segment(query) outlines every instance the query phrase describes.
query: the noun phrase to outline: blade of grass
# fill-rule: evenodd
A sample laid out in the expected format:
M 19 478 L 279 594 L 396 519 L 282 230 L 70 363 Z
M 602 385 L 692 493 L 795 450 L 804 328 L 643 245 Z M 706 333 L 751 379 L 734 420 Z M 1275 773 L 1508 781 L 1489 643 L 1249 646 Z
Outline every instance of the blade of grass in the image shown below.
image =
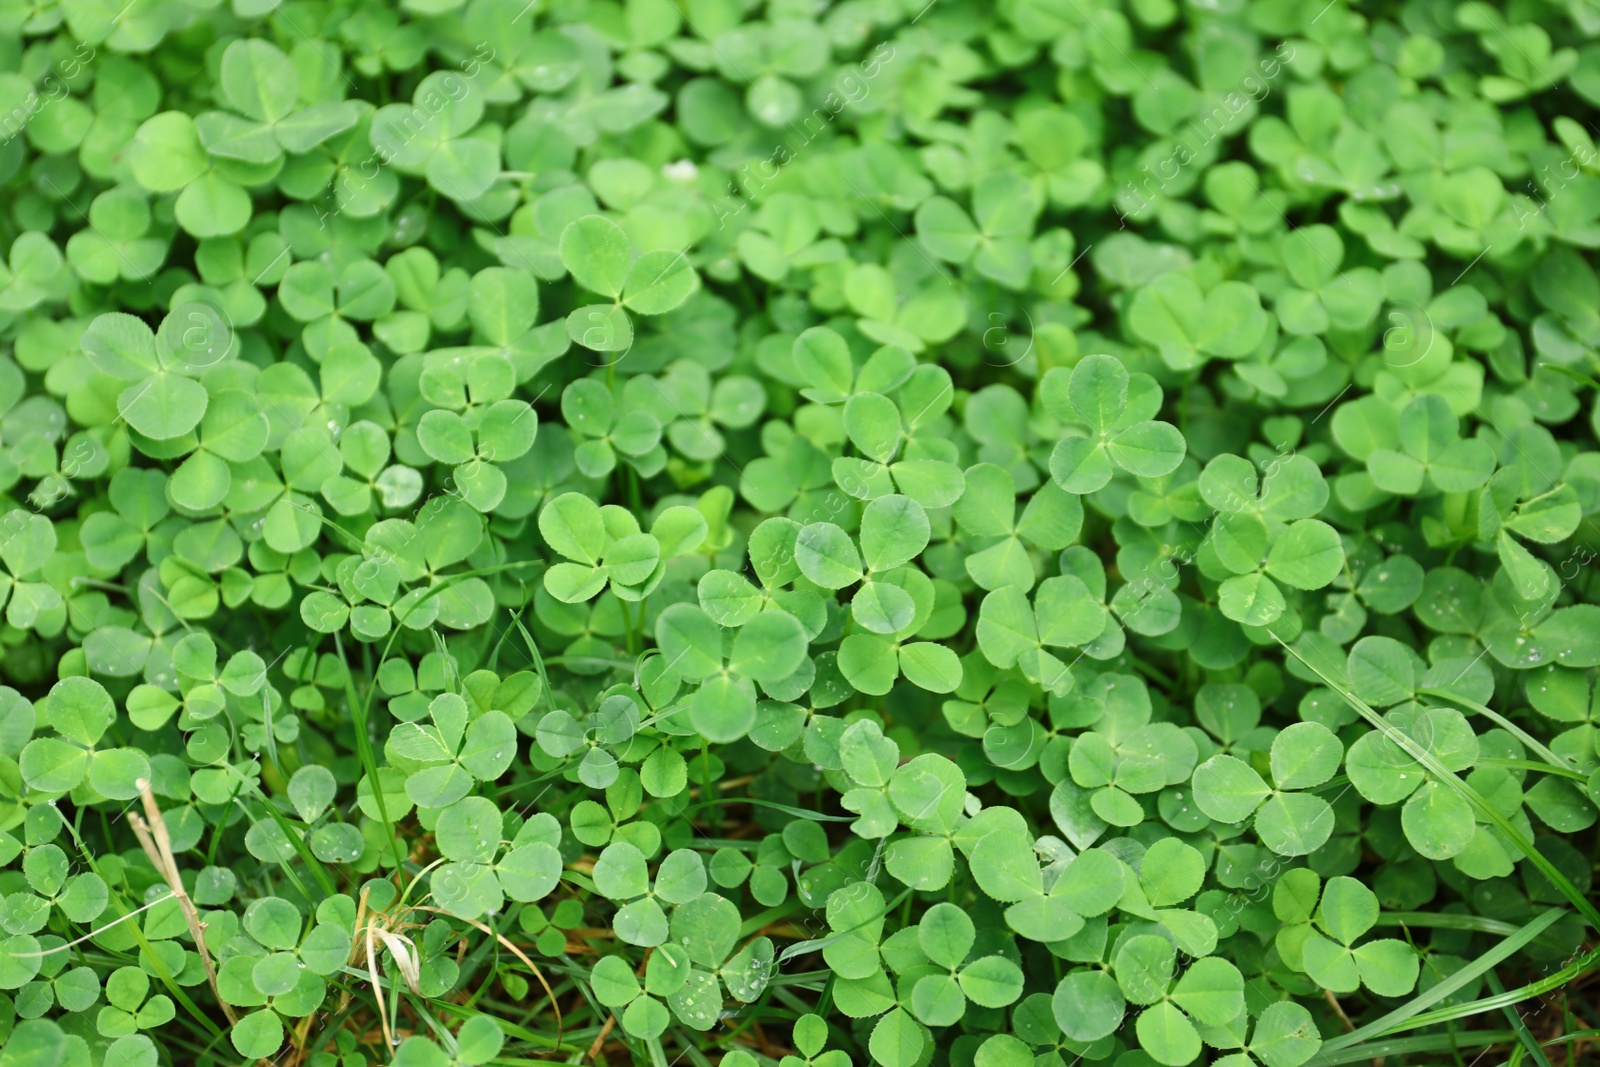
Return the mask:
M 1573 770 L 1571 761 L 1563 759 L 1506 717 L 1484 705 L 1448 691 L 1430 688 L 1421 690 L 1420 694 L 1450 701 L 1464 709 L 1483 716 L 1513 735 L 1523 744 L 1553 767 L 1566 771 Z
M 330 897 L 339 891 L 332 877 L 321 862 L 309 850 L 303 833 L 286 819 L 276 808 L 275 804 L 258 789 L 252 786 L 252 790 L 305 864 L 320 888 Z M 280 861 L 280 865 L 313 907 L 318 903 L 318 898 L 309 892 L 286 862 Z M 250 812 L 236 796 L 235 801 L 248 820 Z
M 829 816 L 825 814 L 757 798 L 740 798 L 736 797 L 702 801 L 683 810 L 682 814 L 688 815 L 703 809 L 725 805 L 746 804 L 778 811 L 795 817 L 818 822 L 854 822 L 857 816 Z
M 781 964 L 797 956 L 818 951 L 877 920 L 889 915 L 895 908 L 908 899 L 913 891 L 908 888 L 885 904 L 881 915 L 871 916 L 843 930 L 836 930 L 824 937 L 795 942 L 783 950 L 777 957 L 777 962 Z
M 344 673 L 346 696 L 354 722 L 358 754 L 364 773 L 372 784 L 372 788 L 386 836 L 392 845 L 398 870 L 404 867 L 405 854 L 388 811 L 383 789 L 379 779 L 378 770 L 369 732 L 368 704 L 358 699 L 340 635 L 335 633 L 336 650 L 345 668 Z M 375 677 L 368 689 L 367 699 L 369 703 L 376 688 Z M 389 653 L 386 645 L 384 657 L 380 659 L 379 669 Z
M 1522 1050 L 1540 1067 L 1551 1067 L 1539 1043 L 1529 1029 L 1522 1015 L 1511 1005 L 1504 1005 L 1501 1009 L 1517 1035 Z M 1496 994 L 1505 994 L 1505 988 L 1492 969 L 1486 973 L 1486 980 Z
M 1492 972 L 1492 968 L 1534 940 L 1567 912 L 1560 909 L 1550 909 L 1501 941 L 1479 958 L 1431 988 L 1377 1019 L 1357 1029 L 1329 1040 L 1322 1046 L 1322 1053 L 1331 1053 L 1372 1038 L 1403 1032 L 1405 1024 L 1434 1004 L 1445 999 L 1481 975 Z
M 1600 949 L 1594 949 L 1559 971 L 1541 980 L 1502 994 L 1495 994 L 1467 1004 L 1438 1009 L 1414 1017 L 1409 1028 L 1416 1028 L 1487 1012 L 1559 989 L 1600 962 Z
M 780 905 L 765 910 L 745 920 L 741 925 L 738 936 L 741 940 L 790 915 L 802 910 L 803 905 L 796 899 L 791 899 Z
M 1506 937 L 1517 934 L 1523 927 L 1516 924 L 1475 915 L 1445 912 L 1438 913 L 1422 912 L 1381 912 L 1376 925 L 1393 925 L 1478 932 Z M 1540 933 L 1533 939 L 1562 951 L 1568 948 L 1566 944 Z
M 1503 1030 L 1499 1031 L 1469 1031 L 1464 1033 L 1431 1035 L 1417 1037 L 1388 1039 L 1342 1049 L 1331 1055 L 1320 1054 L 1307 1062 L 1303 1067 L 1337 1067 L 1344 1064 L 1363 1062 L 1378 1062 L 1388 1057 L 1443 1052 L 1459 1047 L 1486 1047 L 1515 1040 L 1515 1031 Z
M 1600 390 L 1600 382 L 1591 376 L 1556 363 L 1541 363 L 1539 368 L 1561 375 L 1579 383 L 1588 385 Z
M 544 659 L 536 643 L 524 624 L 522 618 L 522 613 L 518 612 L 513 618 L 514 624 L 526 643 L 530 655 L 543 685 L 543 697 L 546 702 L 553 701 L 551 685 Z
M 1600 1038 L 1600 1029 L 1588 1029 L 1564 1034 L 1550 1039 L 1542 1043 L 1542 1047 L 1547 1047 L 1579 1041 L 1586 1041 Z
M 1490 758 L 1477 760 L 1474 767 L 1492 767 L 1522 770 L 1538 773 L 1545 773 L 1578 781 L 1586 781 L 1589 776 L 1580 771 L 1568 767 L 1552 766 L 1542 762 L 1523 760 Z

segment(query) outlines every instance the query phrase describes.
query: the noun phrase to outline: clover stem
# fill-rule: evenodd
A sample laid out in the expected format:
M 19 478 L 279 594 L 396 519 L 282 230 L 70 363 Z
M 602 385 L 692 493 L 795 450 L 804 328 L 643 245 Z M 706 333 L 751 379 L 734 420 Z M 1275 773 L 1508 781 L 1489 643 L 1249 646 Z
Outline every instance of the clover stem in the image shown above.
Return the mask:
M 644 514 L 644 508 L 642 503 L 638 473 L 634 467 L 627 465 L 626 470 L 626 477 L 630 507 L 635 514 Z
M 1335 995 L 1331 990 L 1323 989 L 1324 997 L 1340 1019 L 1347 1032 L 1353 1031 L 1355 1027 Z
M 637 655 L 638 636 L 632 614 L 626 602 L 619 601 L 625 628 L 626 646 L 630 655 Z M 641 603 L 640 611 L 641 619 L 643 614 L 643 608 Z

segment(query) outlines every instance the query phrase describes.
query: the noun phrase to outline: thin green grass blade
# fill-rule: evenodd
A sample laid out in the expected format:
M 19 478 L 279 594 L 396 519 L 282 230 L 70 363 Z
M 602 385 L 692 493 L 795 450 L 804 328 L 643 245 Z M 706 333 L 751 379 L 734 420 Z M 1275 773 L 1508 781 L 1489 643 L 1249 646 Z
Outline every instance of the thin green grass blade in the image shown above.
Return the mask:
M 378 774 L 378 769 L 369 732 L 368 704 L 358 698 L 340 636 L 335 633 L 335 644 L 337 652 L 345 668 L 344 672 L 346 696 L 353 718 L 358 754 L 364 773 L 372 784 L 373 793 L 385 831 L 386 839 L 392 843 L 397 870 L 404 867 L 405 854 L 388 811 Z M 376 688 L 375 678 L 366 696 L 369 703 Z M 385 658 L 389 649 L 386 645 Z
M 795 817 L 817 822 L 854 822 L 857 816 L 831 816 L 821 813 L 757 798 L 721 798 L 701 802 L 684 809 L 684 814 L 689 814 L 712 807 L 724 805 L 745 804 L 778 811 Z
M 1501 1010 L 1516 1033 L 1522 1051 L 1540 1067 L 1550 1067 L 1550 1063 L 1537 1040 L 1531 1032 L 1522 1016 L 1510 1005 L 1504 1005 Z M 1486 975 L 1486 981 L 1497 994 L 1505 993 L 1504 986 L 1496 974 L 1491 969 Z
M 551 702 L 553 698 L 551 688 L 551 684 L 544 659 L 535 641 L 523 622 L 521 612 L 513 617 L 514 624 L 526 643 L 529 653 L 543 686 L 543 697 L 545 702 Z
M 1600 1029 L 1588 1029 L 1561 1035 L 1541 1043 L 1543 1047 L 1548 1047 L 1580 1041 L 1600 1039 Z
M 1467 931 L 1508 937 L 1516 934 L 1525 927 L 1516 924 L 1474 915 L 1449 912 L 1385 912 L 1381 912 L 1376 925 L 1400 926 Z M 1566 951 L 1570 946 L 1542 933 L 1532 939 L 1561 951 Z
M 1566 771 L 1572 771 L 1572 761 L 1564 759 L 1506 717 L 1482 704 L 1444 690 L 1430 688 L 1419 691 L 1424 695 L 1450 701 L 1464 709 L 1483 716 L 1513 735 L 1523 744 L 1551 766 Z
M 1541 980 L 1507 992 L 1490 996 L 1468 1004 L 1439 1009 L 1414 1017 L 1410 1029 L 1484 1013 L 1559 989 L 1600 963 L 1600 947 L 1587 953 L 1559 971 Z
M 325 867 L 309 850 L 302 832 L 288 821 L 276 808 L 275 804 L 256 787 L 251 790 L 262 803 L 271 818 L 275 821 L 324 893 L 330 897 L 339 891 L 332 877 Z M 306 888 L 288 864 L 280 861 L 282 868 L 310 903 L 314 905 L 320 900 Z M 235 802 L 249 819 L 249 811 L 237 797 Z
M 1388 1057 L 1444 1053 L 1455 1048 L 1476 1048 L 1506 1043 L 1515 1040 L 1515 1032 L 1510 1030 L 1494 1030 L 1381 1040 L 1351 1047 L 1346 1047 L 1331 1055 L 1322 1053 L 1307 1062 L 1303 1067 L 1339 1067 L 1339 1065 L 1364 1062 L 1375 1063 Z M 1425 1062 L 1443 1062 L 1439 1057 Z
M 1329 1054 L 1369 1039 L 1404 1032 L 1408 1020 L 1412 1020 L 1432 1005 L 1445 999 L 1481 975 L 1492 974 L 1492 968 L 1502 962 L 1534 940 L 1567 912 L 1551 908 L 1500 942 L 1479 958 L 1433 987 L 1374 1021 L 1355 1030 L 1324 1042 L 1320 1055 Z
M 1490 758 L 1477 760 L 1474 767 L 1492 767 L 1550 774 L 1580 782 L 1587 781 L 1588 775 L 1568 767 L 1552 766 L 1542 762 L 1523 760 Z

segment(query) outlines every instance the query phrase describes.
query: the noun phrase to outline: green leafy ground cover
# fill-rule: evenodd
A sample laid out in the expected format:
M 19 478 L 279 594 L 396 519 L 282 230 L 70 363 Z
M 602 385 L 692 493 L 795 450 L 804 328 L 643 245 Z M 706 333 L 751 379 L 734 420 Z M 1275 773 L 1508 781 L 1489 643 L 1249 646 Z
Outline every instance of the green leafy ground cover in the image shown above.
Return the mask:
M 0 1067 L 475 1065 L 548 1060 L 722 1067 L 1290 1067 L 1594 1063 L 1599 916 L 1593 891 L 1600 778 L 1600 405 L 1599 8 L 1590 0 L 1306 4 L 1303 0 L 405 0 L 0 0 L 0 647 Z

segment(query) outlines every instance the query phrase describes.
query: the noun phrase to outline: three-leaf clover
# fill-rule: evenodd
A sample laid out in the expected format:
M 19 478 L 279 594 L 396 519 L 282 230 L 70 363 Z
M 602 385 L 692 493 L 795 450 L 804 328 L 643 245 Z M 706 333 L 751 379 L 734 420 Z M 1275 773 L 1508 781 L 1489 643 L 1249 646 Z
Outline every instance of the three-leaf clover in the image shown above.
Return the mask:
M 1224 616 L 1247 626 L 1270 626 L 1290 609 L 1279 583 L 1307 591 L 1322 588 L 1331 583 L 1344 567 L 1345 555 L 1341 537 L 1333 527 L 1319 519 L 1299 519 L 1288 524 L 1247 511 L 1220 512 L 1211 525 L 1200 558 L 1201 567 L 1219 579 L 1218 603 Z
M 608 587 L 619 598 L 636 602 L 644 599 L 662 580 L 667 559 L 693 552 L 705 541 L 708 525 L 699 510 L 681 505 L 665 509 L 657 516 L 648 533 L 641 531 L 637 518 L 626 509 L 615 505 L 600 506 L 581 493 L 571 492 L 555 497 L 539 512 L 538 527 L 547 544 L 565 559 L 552 565 L 545 573 L 544 584 L 548 593 L 564 603 L 581 603 L 592 598 Z
M 687 952 L 682 946 L 668 942 L 656 946 L 646 963 L 642 985 L 625 956 L 617 955 L 602 957 L 592 969 L 589 980 L 597 1000 L 606 1007 L 614 1010 L 621 1009 L 620 1019 L 624 1032 L 645 1039 L 659 1037 L 672 1022 L 664 999 L 678 993 L 689 982 L 692 966 Z
M 842 405 L 841 430 L 859 455 L 835 457 L 831 464 L 833 479 L 844 493 L 862 501 L 893 492 L 904 493 L 928 508 L 948 507 L 962 492 L 961 473 L 949 444 L 930 432 L 954 399 L 949 373 L 936 366 L 921 365 L 904 349 L 889 344 L 876 350 L 858 369 L 845 338 L 827 326 L 816 326 L 803 331 L 793 341 L 790 359 L 799 381 L 809 383 L 800 393 L 818 404 Z
M 453 479 L 463 498 L 480 512 L 491 512 L 505 499 L 508 479 L 502 466 L 526 454 L 533 446 L 537 430 L 537 414 L 528 402 L 510 397 L 512 369 L 507 361 L 494 356 L 474 361 L 471 368 L 503 366 L 504 381 L 492 384 L 482 380 L 491 374 L 474 377 L 469 370 L 468 385 L 471 400 L 463 413 L 438 407 L 423 414 L 417 428 L 417 442 L 436 461 L 454 466 Z
M 1234 360 L 1251 354 L 1268 334 L 1272 319 L 1261 306 L 1257 288 L 1239 281 L 1222 281 L 1204 292 L 1190 275 L 1174 271 L 1163 275 L 1138 289 L 1126 313 L 1129 328 L 1141 339 L 1157 347 L 1163 362 L 1174 371 L 1190 371 L 1202 366 L 1212 357 Z
M 1197 960 L 1176 977 L 1176 955 L 1172 943 L 1162 935 L 1130 931 L 1116 948 L 1111 965 L 1117 988 L 1128 1003 L 1144 1006 L 1134 1026 L 1140 1046 L 1156 1063 L 1178 1067 L 1194 1062 L 1201 1055 L 1203 1038 L 1200 1028 L 1225 1027 L 1244 1012 L 1244 978 L 1232 963 L 1211 955 Z
M 94 369 L 110 377 L 129 383 L 117 398 L 117 410 L 133 429 L 153 440 L 163 441 L 180 437 L 197 427 L 209 406 L 209 391 L 196 378 L 231 354 L 232 332 L 217 312 L 204 304 L 191 304 L 168 315 L 155 333 L 139 318 L 121 311 L 99 315 L 82 335 L 83 352 Z
M 1249 763 L 1233 755 L 1217 754 L 1195 768 L 1192 781 L 1194 801 L 1208 817 L 1227 823 L 1240 823 L 1255 814 L 1255 830 L 1264 845 L 1283 856 L 1309 855 L 1328 841 L 1334 827 L 1334 813 L 1329 802 L 1305 790 L 1321 785 L 1337 774 L 1343 755 L 1343 746 L 1329 728 L 1314 722 L 1300 722 L 1282 730 L 1272 742 L 1270 760 L 1274 787 L 1270 787 Z
M 1366 799 L 1377 804 L 1403 803 L 1400 822 L 1408 840 L 1425 857 L 1437 861 L 1458 857 L 1474 846 L 1496 848 L 1488 843 L 1496 834 L 1477 825 L 1475 809 L 1454 783 L 1438 779 L 1382 730 L 1373 730 L 1359 737 L 1346 756 L 1346 769 L 1353 787 Z M 1463 771 L 1473 766 L 1479 757 L 1480 743 L 1466 717 L 1452 708 L 1420 708 L 1412 706 L 1391 711 L 1387 717 L 1394 729 L 1410 738 L 1450 771 Z M 1385 654 L 1393 650 L 1365 643 L 1386 640 L 1370 636 L 1352 652 L 1352 662 L 1362 662 L 1361 671 L 1384 665 L 1399 667 L 1402 660 Z
M 1217 1067 L 1298 1067 L 1317 1053 L 1321 1046 L 1322 1039 L 1311 1013 L 1297 1002 L 1283 1000 L 1271 1004 L 1257 1016 L 1250 1038 L 1239 1051 L 1220 1058 L 1216 1061 Z
M 1316 900 L 1314 878 L 1307 879 L 1309 894 L 1274 893 L 1274 908 L 1286 922 L 1294 923 L 1279 933 L 1279 946 L 1288 962 L 1305 972 L 1317 984 L 1334 993 L 1352 993 L 1363 985 L 1378 995 L 1395 997 L 1407 994 L 1415 987 L 1421 964 L 1415 950 L 1399 939 L 1383 938 L 1356 943 L 1377 923 L 1380 908 L 1376 895 L 1356 878 L 1339 875 L 1327 880 L 1313 914 L 1308 903 Z
M 603 896 L 620 904 L 612 924 L 618 937 L 627 943 L 649 947 L 664 944 L 670 933 L 668 919 L 661 902 L 682 906 L 704 894 L 708 884 L 704 860 L 691 849 L 680 849 L 668 854 L 659 865 L 652 884 L 645 855 L 632 842 L 614 841 L 601 852 L 594 865 L 592 876 L 596 890 Z
M 1477 531 L 1479 540 L 1494 541 L 1501 564 L 1523 600 L 1537 601 L 1544 599 L 1558 582 L 1554 569 L 1522 544 L 1521 538 L 1541 544 L 1556 544 L 1572 536 L 1582 519 L 1582 509 L 1575 487 L 1565 483 L 1528 492 L 1528 472 L 1516 466 L 1503 466 L 1480 491 Z
M 561 262 L 582 289 L 611 299 L 614 303 L 579 306 L 567 317 L 567 329 L 572 341 L 599 352 L 623 352 L 633 345 L 634 332 L 628 311 L 647 316 L 662 315 L 685 303 L 700 287 L 699 276 L 682 251 L 663 249 L 648 251 L 634 259 L 627 233 L 604 215 L 591 214 L 570 222 L 561 233 L 559 247 Z
M 92 228 L 80 230 L 67 240 L 65 249 L 68 262 L 81 279 L 102 285 L 114 284 L 119 278 L 129 281 L 145 281 L 157 272 L 168 254 L 171 226 L 154 222 L 152 212 L 143 193 L 134 186 L 125 184 L 112 187 L 99 195 L 90 203 L 88 215 Z
M 1003 955 L 981 955 L 969 961 L 976 939 L 976 928 L 967 913 L 955 905 L 943 901 L 925 911 L 917 926 L 918 944 L 932 967 L 944 973 L 928 973 L 916 979 L 911 992 L 911 1010 L 922 1023 L 931 1026 L 955 1025 L 966 1013 L 968 1000 L 986 1008 L 1004 1008 L 1019 999 L 1024 987 L 1023 970 Z
M 810 636 L 797 618 L 783 610 L 761 611 L 734 628 L 725 628 L 700 606 L 681 602 L 665 608 L 657 618 L 655 632 L 666 670 L 686 681 L 700 683 L 680 702 L 690 726 L 704 736 L 727 744 L 746 735 L 757 721 L 756 683 L 770 687 L 791 677 L 806 661 Z
M 1075 541 L 1083 524 L 1083 508 L 1079 498 L 1049 481 L 1039 487 L 1018 516 L 1015 501 L 1015 481 L 1006 469 L 991 463 L 979 463 L 965 471 L 965 489 L 951 511 L 960 530 L 970 538 L 974 550 L 964 558 L 967 573 L 980 588 L 991 591 L 1014 585 L 1026 591 L 1034 585 L 1036 569 L 1026 545 L 1047 552 L 1059 551 Z
M 272 43 L 259 39 L 238 39 L 224 49 L 220 64 L 219 94 L 233 112 L 210 111 L 199 114 L 193 121 L 201 143 L 214 156 L 259 165 L 277 164 L 285 152 L 300 156 L 354 125 L 361 115 L 356 105 L 348 101 L 327 101 L 300 107 L 301 77 L 292 58 Z
M 45 567 L 57 553 L 58 541 L 54 526 L 46 517 L 17 507 L 0 518 L 0 563 L 5 567 L 0 573 L 0 604 L 5 604 L 7 623 L 20 629 L 31 628 L 62 608 L 62 598 L 58 590 L 48 582 L 39 580 Z
M 769 937 L 756 936 L 737 948 L 740 939 L 739 912 L 732 902 L 716 893 L 704 892 L 674 909 L 669 933 L 674 941 L 685 949 L 691 966 L 684 984 L 668 997 L 668 1005 L 681 1021 L 698 1031 L 710 1030 L 724 1015 L 725 994 L 746 1005 L 759 999 L 774 973 L 774 947 Z
M 1367 467 L 1374 484 L 1384 492 L 1402 496 L 1416 496 L 1425 486 L 1443 493 L 1464 492 L 1480 488 L 1494 472 L 1496 459 L 1493 449 L 1480 438 L 1461 439 L 1458 435 L 1459 420 L 1444 399 L 1436 394 L 1426 393 L 1412 399 L 1399 414 L 1393 446 L 1375 449 L 1366 456 Z
M 1019 667 L 1026 677 L 1059 696 L 1068 692 L 1074 684 L 1069 664 L 1048 649 L 1084 648 L 1096 641 L 1109 623 L 1109 614 L 1081 578 L 1074 575 L 1060 575 L 1041 582 L 1031 602 L 1025 588 L 1011 583 L 990 593 L 981 601 L 976 632 L 979 647 L 990 662 L 1000 668 Z
M 59 299 L 63 285 L 72 283 L 73 273 L 60 249 L 49 236 L 36 230 L 30 230 L 17 236 L 11 245 L 7 260 L 0 264 L 0 311 L 15 313 L 25 312 L 53 299 Z
M 282 1018 L 298 1019 L 313 1010 L 326 994 L 325 978 L 338 972 L 349 959 L 354 915 L 341 915 L 337 896 L 324 901 L 314 925 L 308 925 L 298 909 L 284 897 L 264 896 L 252 902 L 245 910 L 242 921 L 244 939 L 218 970 L 217 984 L 223 998 L 234 1007 L 260 1009 L 241 1015 L 229 1036 L 238 1052 L 248 1056 L 268 1055 L 282 1044 L 284 1033 Z
M 475 201 L 489 191 L 500 174 L 500 152 L 497 139 L 474 135 L 487 105 L 481 85 L 457 71 L 435 71 L 418 81 L 410 104 L 396 103 L 379 108 L 372 118 L 369 138 L 381 161 L 405 173 L 421 175 L 434 190 L 457 202 Z
M 1109 852 L 1088 848 L 1059 867 L 1052 865 L 1048 886 L 1036 852 L 1018 822 L 1003 809 L 989 809 L 999 814 L 988 821 L 988 831 L 972 846 L 968 858 L 977 883 L 985 894 L 1008 905 L 1005 912 L 1006 925 L 1020 936 L 1043 943 L 1069 937 L 1084 928 L 1086 919 L 1107 914 L 1123 895 L 1123 868 Z
M 1275 311 L 1285 332 L 1298 335 L 1322 334 L 1332 329 L 1348 331 L 1362 328 L 1373 320 L 1384 300 L 1383 276 L 1370 267 L 1358 266 L 1340 270 L 1344 255 L 1343 241 L 1333 227 L 1319 224 L 1294 229 L 1284 238 L 1281 255 L 1293 286 L 1286 286 L 1277 294 Z
M 590 477 L 604 478 L 615 468 L 618 453 L 643 473 L 653 473 L 651 460 L 656 456 L 665 461 L 660 449 L 663 425 L 652 411 L 637 408 L 619 410 L 613 393 L 594 377 L 572 381 L 562 393 L 561 406 L 563 417 L 579 442 L 574 450 L 574 460 L 580 471 Z
M 1151 722 L 1152 705 L 1147 687 L 1139 679 L 1105 673 L 1079 693 L 1072 694 L 1063 710 L 1068 722 L 1091 728 L 1076 738 L 1068 754 L 1068 771 L 1074 784 L 1091 791 L 1090 806 L 1096 816 L 1113 826 L 1134 826 L 1144 820 L 1143 807 L 1135 797 L 1188 782 L 1199 753 L 1192 737 L 1171 722 Z
M 1147 374 L 1130 375 L 1119 360 L 1109 355 L 1085 356 L 1070 372 L 1058 367 L 1049 371 L 1039 383 L 1040 398 L 1047 411 L 1062 424 L 1064 435 L 1051 453 L 1049 464 L 1052 477 L 1066 492 L 1082 495 L 1104 489 L 1117 468 L 1140 477 L 1157 477 L 1173 472 L 1183 460 L 1186 447 L 1182 434 L 1171 424 L 1151 419 L 1161 404 L 1161 390 Z
M 100 744 L 117 717 L 115 704 L 105 688 L 88 677 L 67 677 L 57 682 L 36 706 L 40 726 L 49 726 L 54 735 L 35 738 L 24 747 L 18 761 L 23 779 L 30 787 L 49 793 L 63 794 L 75 790 L 86 778 L 93 792 L 112 799 L 129 800 L 140 795 L 139 782 L 150 777 L 150 761 L 145 752 L 136 748 Z
M 276 157 L 268 164 L 257 163 L 209 151 L 196 120 L 183 111 L 167 110 L 143 120 L 126 151 L 129 170 L 140 186 L 154 194 L 178 193 L 173 209 L 175 220 L 187 232 L 200 240 L 237 233 L 249 223 L 253 203 L 245 187 L 269 179 L 281 165 Z M 229 148 L 224 139 L 217 130 L 220 148 Z
M 960 265 L 970 263 L 977 272 L 1015 290 L 1025 288 L 1034 262 L 1031 240 L 1040 206 L 1034 184 L 1012 170 L 995 170 L 983 176 L 973 185 L 973 208 L 977 223 L 956 202 L 941 196 L 930 197 L 918 207 L 914 219 L 918 238 L 937 258 Z
M 542 812 L 527 821 L 502 853 L 503 814 L 492 800 L 479 796 L 467 796 L 445 808 L 440 814 L 435 833 L 440 855 L 450 861 L 433 872 L 429 885 L 440 906 L 461 918 L 472 919 L 500 910 L 505 898 L 524 903 L 540 900 L 556 887 L 563 866 L 557 848 L 561 831 L 553 816 Z
M 430 723 L 401 722 L 391 731 L 384 750 L 391 766 L 406 774 L 405 795 L 420 808 L 445 808 L 466 796 L 477 782 L 489 782 L 499 777 L 511 763 L 517 751 L 517 732 L 508 714 L 492 709 L 473 717 L 466 701 L 456 693 L 442 693 L 431 701 L 428 708 Z

